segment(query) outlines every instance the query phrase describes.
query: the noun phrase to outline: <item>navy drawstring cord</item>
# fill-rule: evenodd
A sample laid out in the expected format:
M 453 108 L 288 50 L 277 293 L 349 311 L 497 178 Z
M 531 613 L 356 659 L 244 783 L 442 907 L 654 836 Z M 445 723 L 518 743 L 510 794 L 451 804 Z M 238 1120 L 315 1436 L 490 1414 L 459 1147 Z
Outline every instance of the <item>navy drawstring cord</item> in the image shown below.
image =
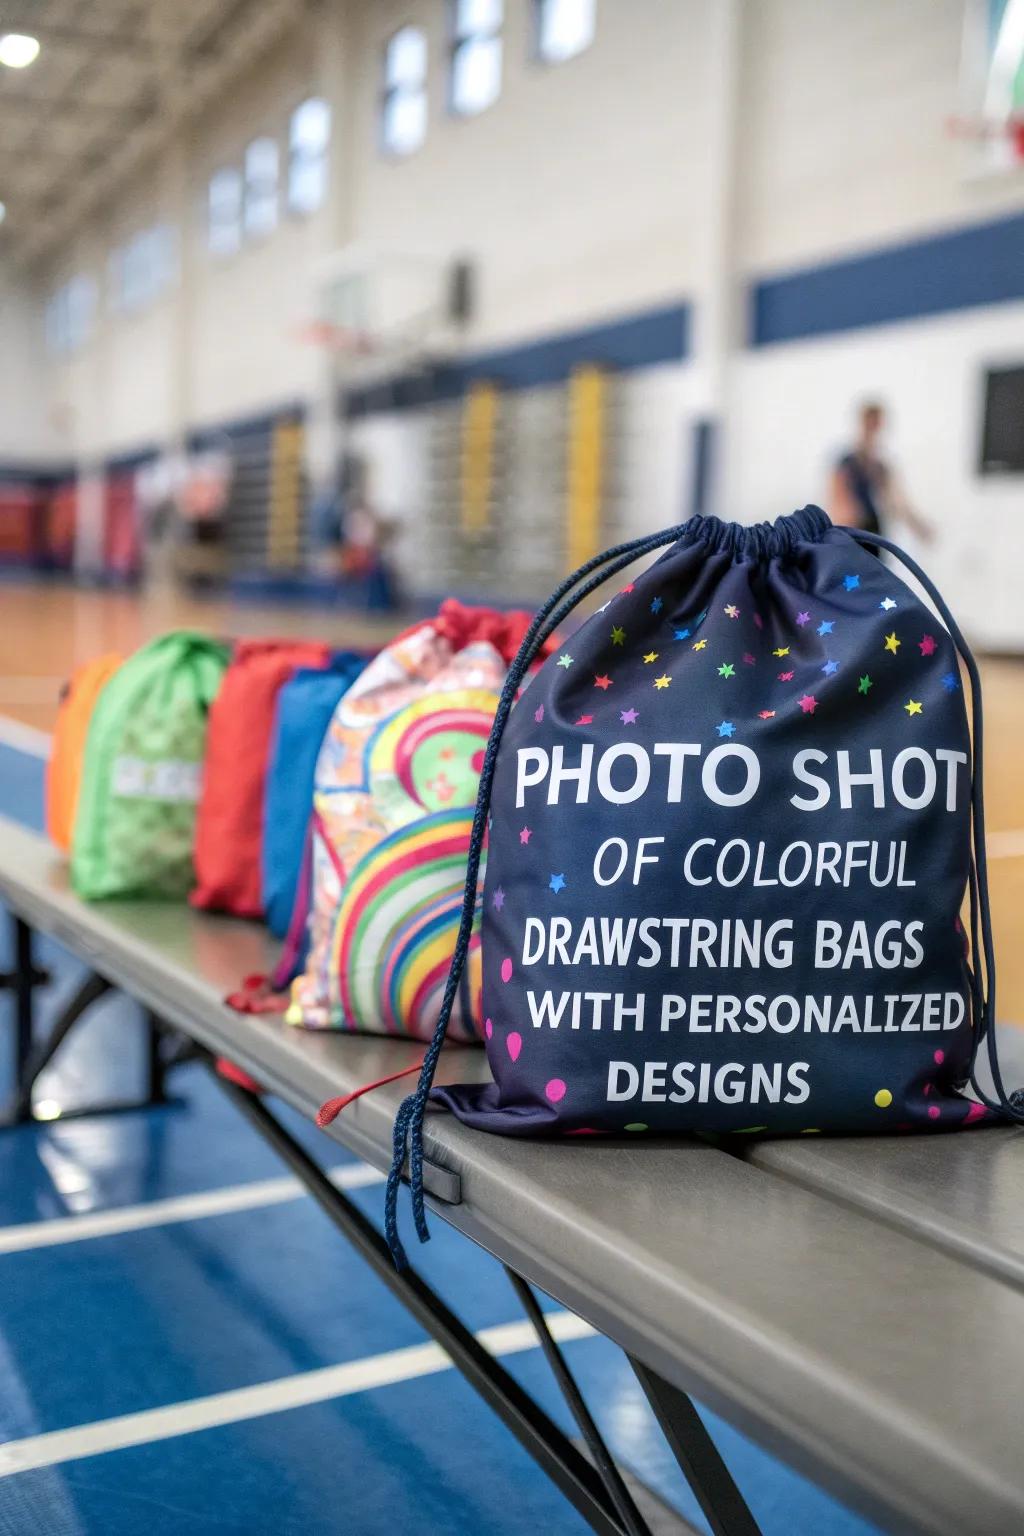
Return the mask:
M 487 821 L 493 777 L 503 731 L 522 682 L 542 645 L 578 604 L 605 581 L 643 555 L 678 541 L 690 525 L 681 526 L 621 543 L 586 562 L 562 582 L 535 615 L 507 675 L 485 751 L 469 845 L 465 888 L 459 928 L 435 1030 L 424 1056 L 420 1079 L 416 1091 L 404 1100 L 397 1113 L 393 1133 L 393 1159 L 388 1178 L 385 1201 L 385 1236 L 398 1269 L 406 1267 L 407 1259 L 397 1226 L 398 1200 L 407 1145 L 409 1150 L 411 1196 L 415 1227 L 421 1243 L 430 1240 L 424 1208 L 423 1173 L 423 1122 L 434 1073 L 469 950 L 476 912 L 479 865 Z
M 939 590 L 914 559 L 885 537 L 859 530 L 850 530 L 857 543 L 886 550 L 914 575 L 931 598 L 967 670 L 971 691 L 972 733 L 972 784 L 971 788 L 972 848 L 969 876 L 971 939 L 970 979 L 975 1015 L 975 1028 L 968 1081 L 979 1101 L 991 1110 L 1018 1123 L 1024 1123 L 1024 1090 L 1006 1091 L 1001 1075 L 995 1025 L 996 987 L 994 948 L 989 900 L 985 838 L 983 763 L 983 710 L 981 682 L 976 660 Z M 987 1053 L 997 1099 L 992 1100 L 978 1084 L 976 1073 L 977 1053 L 982 1041 L 987 1039 Z M 979 961 L 983 961 L 983 980 Z

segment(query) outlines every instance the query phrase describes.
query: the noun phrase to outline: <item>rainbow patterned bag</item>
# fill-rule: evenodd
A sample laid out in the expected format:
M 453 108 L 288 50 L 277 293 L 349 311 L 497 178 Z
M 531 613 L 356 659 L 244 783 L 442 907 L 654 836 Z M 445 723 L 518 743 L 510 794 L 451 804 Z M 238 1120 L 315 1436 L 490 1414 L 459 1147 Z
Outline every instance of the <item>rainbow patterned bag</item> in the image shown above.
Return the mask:
M 529 616 L 466 608 L 449 600 L 434 619 L 411 628 L 382 651 L 339 701 L 318 756 L 315 779 L 312 843 L 313 892 L 306 968 L 293 984 L 287 1021 L 295 1025 L 429 1038 L 432 1033 L 458 927 L 470 834 L 483 754 L 509 661 L 525 634 Z M 450 1027 L 454 1039 L 479 1038 L 480 965 L 475 936 Z

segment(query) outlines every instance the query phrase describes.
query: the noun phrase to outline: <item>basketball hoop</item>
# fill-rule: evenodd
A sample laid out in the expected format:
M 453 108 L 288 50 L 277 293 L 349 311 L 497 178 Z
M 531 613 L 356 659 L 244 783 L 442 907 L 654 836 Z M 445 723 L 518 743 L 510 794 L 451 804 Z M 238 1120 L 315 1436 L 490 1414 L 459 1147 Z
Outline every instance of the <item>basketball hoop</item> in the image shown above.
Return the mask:
M 1024 163 L 1024 114 L 1012 114 L 1004 119 L 998 120 L 982 116 L 972 117 L 954 116 L 947 120 L 947 130 L 954 137 L 985 143 L 995 143 L 1002 139 L 1007 142 L 1015 159 Z

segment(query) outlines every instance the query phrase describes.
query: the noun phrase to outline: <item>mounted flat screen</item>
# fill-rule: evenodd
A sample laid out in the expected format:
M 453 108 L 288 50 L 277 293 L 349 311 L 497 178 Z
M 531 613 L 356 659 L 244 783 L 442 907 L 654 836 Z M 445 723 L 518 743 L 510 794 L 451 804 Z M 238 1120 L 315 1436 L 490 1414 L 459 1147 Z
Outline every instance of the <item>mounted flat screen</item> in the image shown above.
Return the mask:
M 1013 367 L 987 370 L 985 377 L 983 422 L 980 461 L 981 475 L 1011 475 L 1024 474 L 1024 365 Z

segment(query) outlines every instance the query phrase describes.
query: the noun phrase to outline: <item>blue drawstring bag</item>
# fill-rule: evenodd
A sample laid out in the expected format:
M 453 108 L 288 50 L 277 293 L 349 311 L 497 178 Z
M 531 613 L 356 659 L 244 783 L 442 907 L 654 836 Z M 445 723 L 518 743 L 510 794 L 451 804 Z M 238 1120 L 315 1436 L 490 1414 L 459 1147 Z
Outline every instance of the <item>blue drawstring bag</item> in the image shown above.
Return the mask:
M 264 833 L 262 847 L 262 893 L 267 925 L 277 938 L 287 935 L 299 888 L 312 804 L 315 766 L 319 750 L 337 703 L 366 665 L 367 657 L 348 652 L 338 652 L 327 669 L 299 669 L 279 691 L 276 703 L 264 803 Z
M 706 518 L 610 550 L 567 579 L 537 616 L 508 677 L 481 773 L 460 941 L 419 1086 L 397 1114 L 386 1216 L 388 1240 L 401 1263 L 395 1204 L 408 1146 L 416 1227 L 423 1240 L 423 1120 L 429 1097 L 475 1128 L 512 1135 L 883 1132 L 960 1126 L 1004 1115 L 1024 1119 L 1024 1096 L 1004 1091 L 994 1045 L 994 974 L 984 859 L 981 698 L 977 670 L 957 626 L 923 572 L 881 537 L 832 526 L 820 508 L 811 508 L 750 528 Z M 483 1012 L 492 1083 L 430 1089 L 475 910 L 478 853 L 489 833 L 482 920 Z M 536 648 L 589 592 L 642 555 L 666 546 L 658 561 L 610 598 L 547 661 L 516 700 Z M 942 621 L 881 561 L 878 549 L 896 553 L 936 603 Z M 973 1080 L 974 1055 L 987 1034 L 997 1098 L 989 1100 Z M 958 652 L 972 685 L 973 743 L 964 706 Z M 958 915 L 970 886 L 974 944 L 969 946 Z

